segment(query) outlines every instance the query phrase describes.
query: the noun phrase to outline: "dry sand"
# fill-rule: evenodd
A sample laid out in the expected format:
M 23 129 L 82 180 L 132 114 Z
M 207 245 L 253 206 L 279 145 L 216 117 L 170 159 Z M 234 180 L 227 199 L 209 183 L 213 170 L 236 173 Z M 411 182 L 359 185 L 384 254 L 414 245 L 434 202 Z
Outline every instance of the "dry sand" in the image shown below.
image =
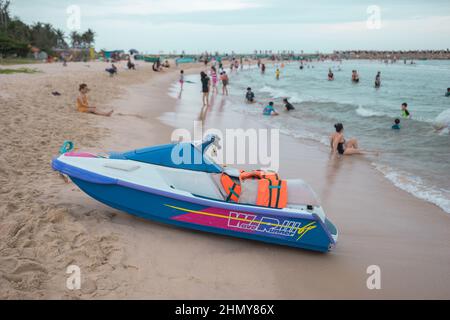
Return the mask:
M 77 146 L 86 150 L 122 150 L 168 142 L 173 129 L 156 120 L 163 112 L 191 108 L 196 118 L 202 106 L 188 106 L 167 96 L 167 87 L 178 78 L 178 70 L 155 75 L 149 66 L 140 65 L 137 72 L 120 71 L 119 77 L 110 79 L 103 71 L 104 63 L 71 64 L 66 70 L 59 65 L 39 65 L 44 74 L 0 76 L 0 201 L 0 298 L 106 299 L 227 298 L 287 298 L 450 298 L 450 218 L 440 209 L 395 188 L 365 162 L 357 158 L 347 158 L 330 162 L 326 151 L 316 145 L 283 136 L 281 147 L 281 173 L 288 178 L 302 177 L 312 185 L 322 199 L 326 212 L 340 230 L 340 241 L 335 251 L 328 254 L 321 254 L 175 228 L 136 218 L 109 208 L 91 199 L 71 184 L 66 184 L 50 167 L 50 161 L 64 140 L 73 140 Z M 226 113 L 220 97 L 206 115 L 206 126 L 218 128 L 262 126 L 234 114 Z M 112 118 L 76 113 L 74 105 L 79 82 L 87 82 L 92 89 L 90 96 L 93 103 L 116 111 Z M 66 289 L 66 267 L 72 264 L 80 266 L 82 274 L 82 287 L 79 292 Z M 371 291 L 366 288 L 366 267 L 376 264 L 382 268 L 382 290 Z M 62 92 L 62 97 L 54 97 L 49 93 L 55 90 Z

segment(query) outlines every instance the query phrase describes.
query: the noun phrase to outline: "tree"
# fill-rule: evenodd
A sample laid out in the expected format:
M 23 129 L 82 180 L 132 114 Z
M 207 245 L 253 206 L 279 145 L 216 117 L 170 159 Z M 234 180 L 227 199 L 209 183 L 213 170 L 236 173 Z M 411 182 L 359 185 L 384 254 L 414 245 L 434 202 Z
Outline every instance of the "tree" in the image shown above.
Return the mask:
M 67 43 L 65 39 L 65 35 L 64 31 L 60 29 L 56 29 L 55 31 L 57 40 L 57 48 L 64 49 L 68 47 Z
M 80 47 L 81 43 L 81 36 L 78 32 L 74 31 L 70 34 L 70 36 L 71 44 L 72 48 L 76 48 Z
M 85 48 L 90 48 L 91 46 L 95 41 L 95 32 L 90 29 L 89 29 L 81 36 L 83 44 Z
M 10 19 L 10 11 L 9 13 L 10 0 L 0 0 L 0 28 L 4 30 L 6 30 L 8 23 Z

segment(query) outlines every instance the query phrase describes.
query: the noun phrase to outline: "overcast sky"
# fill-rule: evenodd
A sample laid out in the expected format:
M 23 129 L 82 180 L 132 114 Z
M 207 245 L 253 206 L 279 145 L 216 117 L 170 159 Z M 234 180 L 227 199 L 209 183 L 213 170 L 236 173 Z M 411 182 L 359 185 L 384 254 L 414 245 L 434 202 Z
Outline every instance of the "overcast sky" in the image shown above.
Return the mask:
M 28 23 L 40 21 L 49 22 L 70 34 L 69 22 L 77 21 L 66 10 L 75 4 L 81 10 L 80 21 L 81 32 L 91 27 L 96 33 L 96 49 L 127 49 L 134 48 L 146 52 L 169 52 L 185 50 L 189 52 L 218 51 L 252 52 L 256 49 L 291 50 L 308 52 L 353 49 L 445 49 L 450 47 L 450 0 L 374 0 L 370 1 L 360 0 L 151 0 L 12 0 L 12 13 Z

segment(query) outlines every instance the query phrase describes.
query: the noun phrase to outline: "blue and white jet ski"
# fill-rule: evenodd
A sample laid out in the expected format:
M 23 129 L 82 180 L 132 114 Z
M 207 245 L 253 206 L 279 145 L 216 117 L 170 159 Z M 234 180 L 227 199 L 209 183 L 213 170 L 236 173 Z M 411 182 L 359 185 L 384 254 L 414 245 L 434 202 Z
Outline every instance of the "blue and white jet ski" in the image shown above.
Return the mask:
M 338 238 L 338 230 L 327 218 L 314 193 L 308 185 L 301 180 L 284 180 L 286 204 L 282 208 L 278 207 L 279 193 L 277 199 L 277 205 L 272 205 L 273 199 L 261 206 L 260 185 L 258 179 L 249 179 L 244 181 L 240 178 L 242 171 L 218 165 L 205 153 L 209 148 L 218 144 L 218 137 L 209 135 L 202 144 L 180 143 L 156 146 L 123 153 L 110 153 L 106 156 L 80 152 L 65 152 L 51 162 L 53 169 L 69 177 L 80 189 L 93 198 L 111 207 L 139 217 L 180 227 L 281 245 L 318 251 L 327 252 L 335 246 Z M 223 183 L 223 178 L 234 180 L 233 190 L 226 190 Z M 270 180 L 270 192 L 279 192 L 274 186 Z M 179 161 L 180 154 L 182 158 L 187 157 L 196 161 Z M 235 196 L 236 185 L 239 189 L 239 195 Z

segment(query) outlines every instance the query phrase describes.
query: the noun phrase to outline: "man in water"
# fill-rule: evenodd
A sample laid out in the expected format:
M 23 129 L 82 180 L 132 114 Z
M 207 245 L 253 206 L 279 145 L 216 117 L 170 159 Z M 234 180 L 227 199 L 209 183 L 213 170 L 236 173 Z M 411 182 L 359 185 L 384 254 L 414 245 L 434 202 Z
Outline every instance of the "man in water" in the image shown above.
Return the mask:
M 381 72 L 378 72 L 376 76 L 375 83 L 375 88 L 380 88 L 381 86 Z
M 264 108 L 263 115 L 267 116 L 271 116 L 272 114 L 276 116 L 279 114 L 275 111 L 274 107 L 274 103 L 272 102 L 270 102 L 269 105 L 268 105 Z
M 278 68 L 276 71 L 276 79 L 279 80 L 280 76 L 280 71 Z
M 447 88 L 447 91 L 445 95 L 446 97 L 450 97 L 450 88 Z
M 333 81 L 334 79 L 334 75 L 330 67 L 328 75 L 328 79 L 329 81 Z
M 289 102 L 287 98 L 283 99 L 283 101 L 285 105 L 286 110 L 289 111 L 295 110 L 294 106 Z
M 254 98 L 255 100 L 255 95 L 252 91 L 250 87 L 248 89 L 247 87 L 246 97 L 247 103 L 253 103 L 255 102 Z

